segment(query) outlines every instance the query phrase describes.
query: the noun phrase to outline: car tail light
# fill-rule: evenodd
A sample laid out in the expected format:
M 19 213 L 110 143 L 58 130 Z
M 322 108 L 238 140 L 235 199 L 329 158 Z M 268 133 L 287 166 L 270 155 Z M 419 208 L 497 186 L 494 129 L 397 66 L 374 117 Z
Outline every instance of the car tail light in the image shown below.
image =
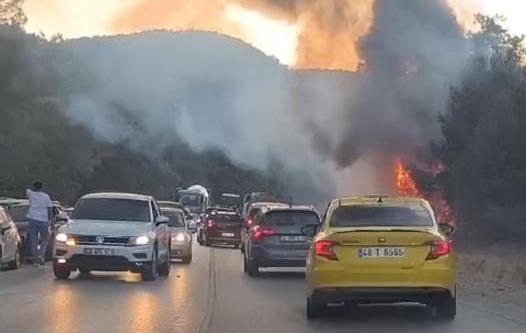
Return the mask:
M 257 240 L 256 241 L 263 239 L 265 237 L 272 236 L 277 234 L 276 230 L 271 228 L 262 228 L 259 226 L 254 227 L 253 240 Z
M 215 227 L 215 221 L 211 219 L 209 220 L 208 221 L 208 228 L 212 228 Z
M 253 220 L 249 218 L 248 220 L 247 218 L 246 225 L 248 227 L 252 226 L 253 222 Z
M 320 240 L 322 241 L 317 241 L 315 244 L 315 254 L 318 256 L 326 258 L 330 260 L 338 260 L 338 259 L 335 252 L 334 251 L 334 242 L 333 242 L 329 240 Z
M 451 245 L 449 241 L 445 240 L 438 240 L 440 241 L 436 241 L 431 244 L 431 250 L 427 257 L 427 260 L 432 260 L 449 254 L 451 250 Z

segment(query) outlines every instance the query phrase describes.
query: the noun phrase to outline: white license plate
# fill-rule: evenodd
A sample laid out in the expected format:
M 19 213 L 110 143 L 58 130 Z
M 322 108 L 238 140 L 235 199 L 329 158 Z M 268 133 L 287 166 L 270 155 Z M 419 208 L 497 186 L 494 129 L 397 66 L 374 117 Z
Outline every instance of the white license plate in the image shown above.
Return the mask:
M 100 255 L 111 256 L 115 255 L 115 249 L 107 248 L 84 248 L 83 253 L 89 255 Z
M 234 237 L 234 233 L 222 233 L 222 236 L 225 237 Z
M 401 247 L 367 247 L 363 248 L 359 248 L 357 254 L 359 258 L 401 258 L 405 256 L 405 248 Z
M 298 236 L 292 235 L 288 235 L 290 236 L 280 236 L 280 241 L 283 242 L 304 242 L 307 240 L 306 236 L 301 236 L 303 235 Z

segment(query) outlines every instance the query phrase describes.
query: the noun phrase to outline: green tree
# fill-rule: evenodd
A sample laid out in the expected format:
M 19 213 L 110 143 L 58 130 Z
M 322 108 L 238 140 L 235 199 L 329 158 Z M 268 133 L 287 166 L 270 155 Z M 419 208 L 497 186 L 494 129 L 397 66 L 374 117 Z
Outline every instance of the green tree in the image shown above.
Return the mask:
M 502 26 L 502 18 L 495 17 L 476 16 L 481 30 L 469 36 L 473 46 L 472 55 L 464 74 L 462 82 L 451 90 L 449 106 L 446 112 L 440 117 L 443 139 L 437 146 L 435 152 L 446 168 L 441 178 L 449 200 L 453 204 L 465 237 L 480 240 L 508 240 L 523 241 L 526 236 L 526 224 L 523 219 L 526 214 L 526 74 L 524 66 L 525 52 L 522 37 L 512 36 Z

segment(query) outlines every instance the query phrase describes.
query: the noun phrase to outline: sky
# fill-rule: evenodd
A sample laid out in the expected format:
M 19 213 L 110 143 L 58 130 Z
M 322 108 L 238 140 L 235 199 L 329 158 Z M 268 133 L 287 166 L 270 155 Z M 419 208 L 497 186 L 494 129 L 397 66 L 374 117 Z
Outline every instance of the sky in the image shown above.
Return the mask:
M 49 37 L 60 32 L 65 38 L 73 38 L 85 36 L 106 35 L 111 33 L 110 27 L 112 20 L 120 13 L 140 2 L 140 0 L 30 0 L 26 0 L 24 6 L 28 19 L 26 31 L 37 33 L 41 32 Z M 272 20 L 256 12 L 229 5 L 225 13 L 226 19 L 240 26 L 247 42 L 258 48 L 268 55 L 275 56 L 282 64 L 293 65 L 295 60 L 295 51 L 297 44 L 298 26 L 290 23 Z M 507 18 L 506 27 L 515 34 L 526 34 L 526 21 L 523 16 L 526 11 L 526 0 L 446 0 L 454 5 L 456 11 L 467 17 L 471 17 L 472 13 L 479 12 L 489 15 L 502 14 Z

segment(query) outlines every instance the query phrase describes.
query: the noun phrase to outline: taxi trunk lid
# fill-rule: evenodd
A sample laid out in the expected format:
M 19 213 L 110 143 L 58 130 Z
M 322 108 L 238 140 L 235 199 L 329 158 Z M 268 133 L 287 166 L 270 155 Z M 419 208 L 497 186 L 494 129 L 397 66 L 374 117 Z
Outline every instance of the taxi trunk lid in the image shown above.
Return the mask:
M 378 273 L 380 271 L 409 271 L 417 269 L 425 263 L 433 242 L 441 237 L 430 228 L 406 228 L 378 227 L 376 228 L 359 228 L 342 231 L 335 230 L 331 233 L 327 235 L 327 239 L 334 242 L 334 251 L 340 263 L 347 272 L 355 272 L 359 271 L 372 274 Z

